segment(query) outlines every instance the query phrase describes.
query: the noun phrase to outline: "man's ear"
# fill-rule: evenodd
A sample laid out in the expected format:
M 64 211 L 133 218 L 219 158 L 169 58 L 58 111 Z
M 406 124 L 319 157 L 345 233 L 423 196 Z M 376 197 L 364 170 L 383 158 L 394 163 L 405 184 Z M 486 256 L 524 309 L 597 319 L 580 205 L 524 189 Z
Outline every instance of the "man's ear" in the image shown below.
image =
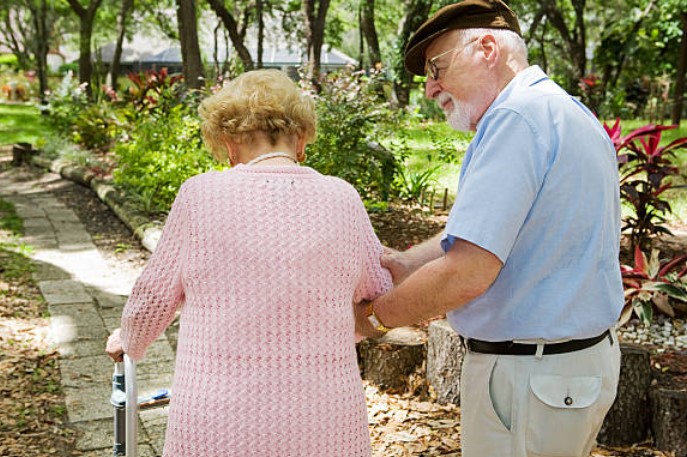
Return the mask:
M 500 50 L 495 38 L 493 35 L 488 33 L 481 37 L 479 41 L 480 51 L 490 67 L 494 65 L 497 61 L 500 54 Z

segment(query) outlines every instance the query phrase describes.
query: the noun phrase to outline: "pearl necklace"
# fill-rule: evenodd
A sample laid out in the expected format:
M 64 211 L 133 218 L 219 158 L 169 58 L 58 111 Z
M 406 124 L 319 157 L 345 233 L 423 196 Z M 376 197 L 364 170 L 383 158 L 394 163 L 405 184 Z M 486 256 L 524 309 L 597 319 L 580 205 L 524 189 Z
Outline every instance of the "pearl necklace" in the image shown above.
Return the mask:
M 273 158 L 281 157 L 286 158 L 291 160 L 295 163 L 299 163 L 292 156 L 287 153 L 278 151 L 276 152 L 272 152 L 263 154 L 256 157 L 245 164 L 248 166 L 253 165 L 259 162 Z

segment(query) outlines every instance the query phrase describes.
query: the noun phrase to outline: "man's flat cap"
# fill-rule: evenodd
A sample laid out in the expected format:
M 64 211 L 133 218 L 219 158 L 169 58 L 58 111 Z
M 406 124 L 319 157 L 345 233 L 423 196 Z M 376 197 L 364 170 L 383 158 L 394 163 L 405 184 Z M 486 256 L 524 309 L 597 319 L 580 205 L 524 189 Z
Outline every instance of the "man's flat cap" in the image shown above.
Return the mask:
M 483 28 L 505 29 L 513 31 L 521 35 L 519 24 L 515 14 L 502 0 L 465 0 L 458 3 L 443 7 L 424 23 L 420 27 L 411 38 L 406 47 L 404 61 L 406 68 L 412 73 L 418 75 L 425 75 L 425 50 L 433 40 L 443 33 L 456 29 Z

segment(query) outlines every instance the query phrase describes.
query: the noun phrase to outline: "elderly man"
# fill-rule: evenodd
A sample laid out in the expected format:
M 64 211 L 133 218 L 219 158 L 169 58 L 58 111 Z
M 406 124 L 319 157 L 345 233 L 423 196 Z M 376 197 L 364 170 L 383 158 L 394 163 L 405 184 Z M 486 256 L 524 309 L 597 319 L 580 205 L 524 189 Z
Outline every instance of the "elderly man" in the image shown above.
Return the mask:
M 467 0 L 441 9 L 418 29 L 406 47 L 405 65 L 413 74 L 427 75 L 426 95 L 441 105 L 452 128 L 477 132 L 464 157 L 457 196 L 444 233 L 403 253 L 389 251 L 381 260 L 393 273 L 396 289 L 372 302 L 356 308 L 358 329 L 374 337 L 393 327 L 411 324 L 446 313 L 454 329 L 463 337 L 467 349 L 461 383 L 463 457 L 544 456 L 587 456 L 616 393 L 621 359 L 614 328 L 624 300 L 618 261 L 620 228 L 619 186 L 614 148 L 594 115 L 549 78 L 538 66 L 530 66 L 516 16 L 501 0 Z

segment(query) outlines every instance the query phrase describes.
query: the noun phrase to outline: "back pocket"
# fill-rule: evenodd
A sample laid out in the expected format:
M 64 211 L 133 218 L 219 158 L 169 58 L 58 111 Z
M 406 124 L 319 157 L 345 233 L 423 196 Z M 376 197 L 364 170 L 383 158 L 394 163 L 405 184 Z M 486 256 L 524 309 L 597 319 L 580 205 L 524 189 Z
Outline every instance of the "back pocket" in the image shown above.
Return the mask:
M 527 447 L 530 455 L 552 457 L 577 457 L 583 455 L 600 426 L 607 408 L 598 404 L 602 388 L 602 378 L 598 376 L 584 376 L 578 377 L 542 374 L 537 374 L 530 377 L 529 414 L 527 429 Z

